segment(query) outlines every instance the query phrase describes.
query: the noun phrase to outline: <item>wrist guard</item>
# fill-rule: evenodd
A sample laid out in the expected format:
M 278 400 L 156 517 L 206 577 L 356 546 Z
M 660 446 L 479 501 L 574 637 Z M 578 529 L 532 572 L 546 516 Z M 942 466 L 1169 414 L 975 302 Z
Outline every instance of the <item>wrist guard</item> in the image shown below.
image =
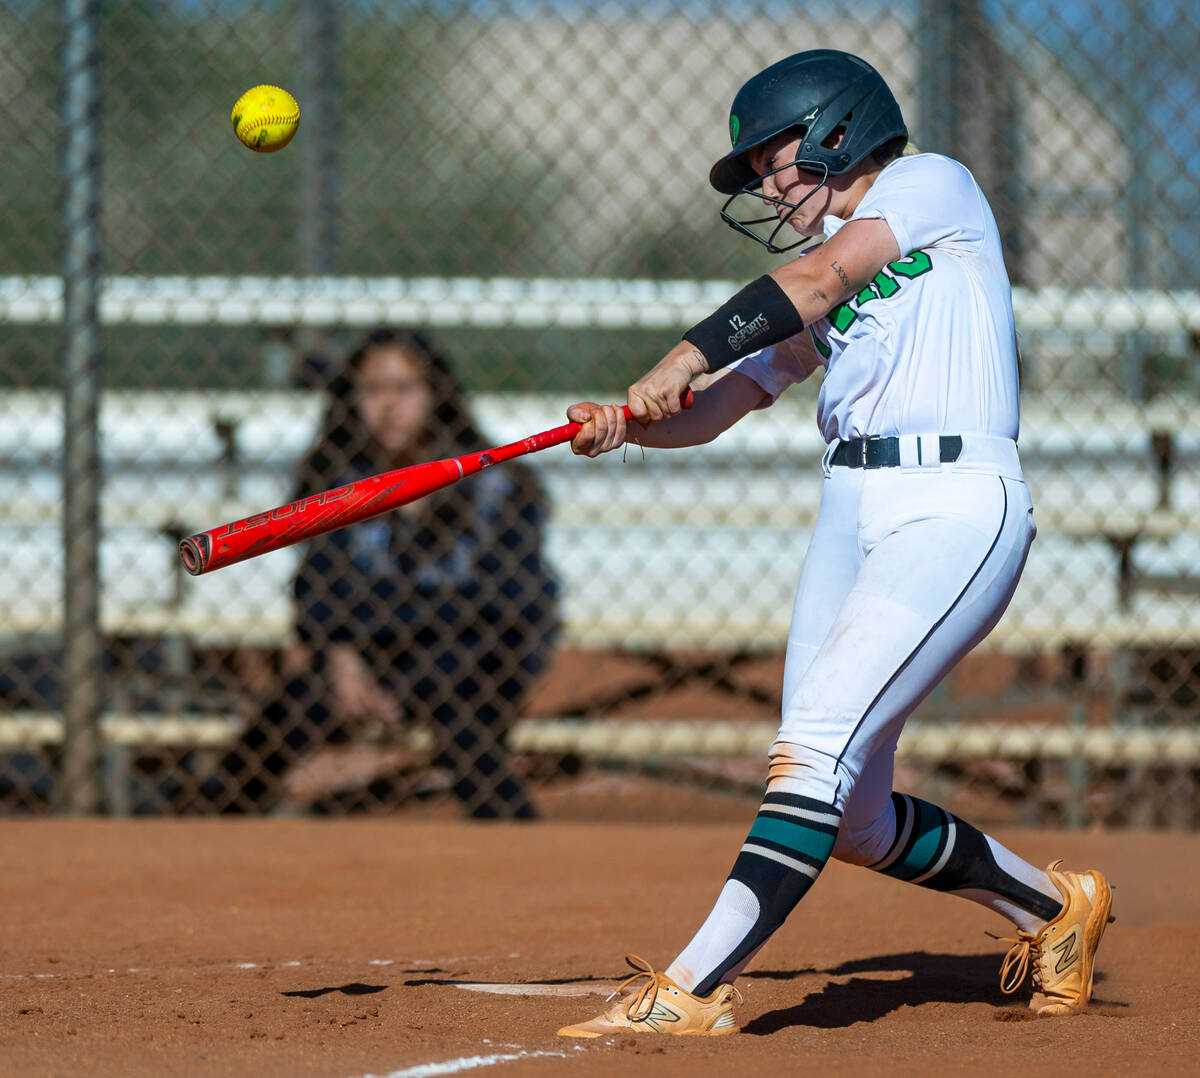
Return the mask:
M 697 347 L 707 359 L 710 372 L 719 369 L 750 353 L 793 336 L 804 328 L 803 321 L 789 297 L 770 275 L 764 275 L 747 285 L 716 311 L 685 332 L 682 337 Z

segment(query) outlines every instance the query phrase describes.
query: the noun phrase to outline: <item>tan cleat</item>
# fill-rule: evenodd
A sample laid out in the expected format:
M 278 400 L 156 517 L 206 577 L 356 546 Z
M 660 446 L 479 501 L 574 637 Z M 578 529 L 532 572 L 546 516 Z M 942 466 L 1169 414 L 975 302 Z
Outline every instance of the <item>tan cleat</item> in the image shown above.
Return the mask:
M 663 973 L 655 971 L 648 961 L 629 953 L 625 960 L 636 972 L 622 983 L 605 1001 L 611 1001 L 628 988 L 628 993 L 600 1015 L 592 1020 L 564 1027 L 556 1031 L 560 1036 L 592 1038 L 624 1032 L 716 1036 L 737 1033 L 739 1029 L 734 1015 L 733 1002 L 742 1003 L 741 993 L 732 985 L 719 985 L 708 997 L 698 997 L 684 990 Z M 638 989 L 633 987 L 634 983 L 644 978 L 646 982 Z
M 1007 994 L 1014 993 L 1024 980 L 1031 965 L 1034 991 L 1029 1007 L 1039 1015 L 1050 1016 L 1076 1013 L 1086 1009 L 1092 994 L 1095 955 L 1107 924 L 1116 919 L 1110 915 L 1112 897 L 1111 888 L 1105 876 L 1095 870 L 1079 873 L 1059 870 L 1060 860 L 1053 863 L 1045 870 L 1063 896 L 1063 908 L 1059 915 L 1045 924 L 1036 936 L 1019 930 L 1001 966 L 1001 989 Z

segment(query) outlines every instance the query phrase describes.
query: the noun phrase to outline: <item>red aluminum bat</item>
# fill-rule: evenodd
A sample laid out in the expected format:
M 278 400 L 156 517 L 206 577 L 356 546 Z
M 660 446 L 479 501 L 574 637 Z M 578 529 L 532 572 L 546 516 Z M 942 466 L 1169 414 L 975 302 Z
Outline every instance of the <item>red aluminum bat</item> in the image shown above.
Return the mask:
M 493 465 L 569 441 L 580 429 L 580 424 L 572 422 L 506 445 L 437 461 L 415 465 L 376 475 L 339 487 L 187 537 L 179 543 L 179 553 L 188 572 L 196 576 L 267 553 L 386 513 Z M 684 407 L 691 406 L 692 396 L 690 389 L 684 396 Z M 623 407 L 627 419 L 631 418 L 628 406 Z

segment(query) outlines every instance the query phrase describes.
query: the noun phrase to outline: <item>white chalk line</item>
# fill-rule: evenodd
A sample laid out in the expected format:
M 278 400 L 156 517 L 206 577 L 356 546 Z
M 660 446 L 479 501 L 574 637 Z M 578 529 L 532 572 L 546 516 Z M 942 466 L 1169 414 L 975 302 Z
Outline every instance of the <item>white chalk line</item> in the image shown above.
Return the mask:
M 609 993 L 616 982 L 571 982 L 560 984 L 509 982 L 476 982 L 444 981 L 446 986 L 468 991 L 515 996 L 584 996 Z M 150 967 L 124 967 L 90 971 L 39 972 L 29 973 L 0 973 L 0 980 L 25 980 L 78 979 L 104 975 L 124 975 L 159 972 Z M 225 965 L 197 967 L 190 972 L 196 972 L 226 969 L 247 970 L 296 969 L 306 965 L 321 966 L 321 960 L 298 961 L 292 960 L 283 962 L 239 962 Z M 394 966 L 399 962 L 408 967 L 446 967 L 470 960 L 485 960 L 487 956 L 464 956 L 452 958 L 432 960 L 414 959 L 368 959 L 366 965 L 378 967 Z M 512 953 L 509 958 L 520 957 Z
M 533 983 L 456 982 L 455 982 L 445 982 L 451 986 L 463 990 L 502 995 L 527 996 L 581 996 L 607 994 L 611 992 L 614 984 L 584 983 L 555 984 Z
M 479 1055 L 443 1061 L 420 1064 L 393 1071 L 385 1075 L 367 1074 L 361 1078 L 432 1078 L 436 1076 L 454 1074 L 464 1071 L 527 1059 L 540 1058 L 552 1058 L 565 1059 L 569 1056 L 564 1052 L 534 1051 L 523 1050 L 515 1053 L 502 1053 L 485 1056 Z
M 445 986 L 472 992 L 519 997 L 579 997 L 608 994 L 616 982 L 570 982 L 558 984 L 510 982 L 469 982 L 448 980 L 440 983 Z M 81 971 L 75 972 L 66 971 L 59 973 L 40 972 L 26 974 L 16 973 L 0 974 L 0 980 L 20 980 L 83 979 L 96 976 L 95 972 Z M 241 962 L 215 967 L 217 970 L 294 969 L 302 967 L 305 963 L 297 960 L 278 963 Z M 406 962 L 409 967 L 424 966 L 431 967 L 452 966 L 463 959 L 422 960 L 413 959 Z M 115 976 L 157 972 L 150 967 L 128 967 L 123 969 L 109 968 L 99 973 Z M 377 967 L 388 967 L 396 964 L 396 959 L 371 959 L 365 964 Z M 211 972 L 214 967 L 203 967 L 204 972 Z M 319 966 L 320 962 L 312 961 L 312 966 Z M 193 973 L 202 971 L 194 968 Z
M 382 1075 L 367 1074 L 361 1078 L 433 1078 L 520 1060 L 540 1058 L 569 1059 L 568 1053 L 521 1049 L 517 1051 L 465 1057 L 450 1060 L 418 1064 Z M 611 986 L 597 983 L 574 983 L 556 984 L 524 983 L 446 982 L 450 986 L 465 990 L 503 995 L 534 996 L 578 996 L 607 993 Z M 73 979 L 97 975 L 86 971 L 56 973 L 0 973 L 0 980 Z M 297 959 L 279 963 L 238 962 L 216 968 L 246 970 L 302 967 L 305 963 Z M 148 967 L 111 967 L 98 972 L 112 976 L 156 972 Z M 455 964 L 463 958 L 433 960 L 405 959 L 406 965 L 436 967 Z M 370 959 L 366 964 L 383 967 L 395 964 L 396 959 Z M 322 964 L 317 960 L 309 960 L 313 967 Z M 583 1046 L 575 1045 L 573 1051 L 583 1051 Z M 513 953 L 510 958 L 520 957 Z M 471 956 L 478 959 L 486 956 Z
M 105 975 L 121 975 L 159 972 L 151 967 L 125 967 L 96 970 L 80 970 L 57 972 L 0 973 L 0 980 L 19 980 L 74 979 Z M 236 969 L 240 970 L 298 968 L 308 965 L 320 966 L 329 959 L 311 959 L 306 962 L 298 960 L 282 962 L 242 962 L 202 966 L 192 970 Z M 415 959 L 398 960 L 409 966 L 441 967 L 469 960 L 486 960 L 486 956 L 467 956 L 463 958 L 452 958 L 431 960 Z M 398 963 L 396 959 L 370 959 L 365 964 L 373 966 L 389 966 Z M 340 963 L 346 959 L 334 959 Z

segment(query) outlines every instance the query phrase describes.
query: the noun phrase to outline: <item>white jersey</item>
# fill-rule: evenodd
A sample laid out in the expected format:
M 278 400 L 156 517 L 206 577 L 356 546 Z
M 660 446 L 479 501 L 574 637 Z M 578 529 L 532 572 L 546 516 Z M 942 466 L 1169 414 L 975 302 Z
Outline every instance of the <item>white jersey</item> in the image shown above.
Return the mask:
M 924 154 L 898 158 L 883 169 L 849 220 L 884 219 L 905 254 L 882 270 L 860 293 L 805 329 L 817 351 L 778 344 L 746 357 L 733 367 L 754 380 L 774 398 L 823 364 L 827 372 L 819 394 L 818 423 L 826 440 L 907 434 L 982 434 L 1015 439 L 1018 432 L 1018 373 L 1011 293 L 996 222 L 981 190 L 966 167 L 942 155 Z M 834 235 L 847 221 L 828 215 L 823 222 L 826 237 Z

